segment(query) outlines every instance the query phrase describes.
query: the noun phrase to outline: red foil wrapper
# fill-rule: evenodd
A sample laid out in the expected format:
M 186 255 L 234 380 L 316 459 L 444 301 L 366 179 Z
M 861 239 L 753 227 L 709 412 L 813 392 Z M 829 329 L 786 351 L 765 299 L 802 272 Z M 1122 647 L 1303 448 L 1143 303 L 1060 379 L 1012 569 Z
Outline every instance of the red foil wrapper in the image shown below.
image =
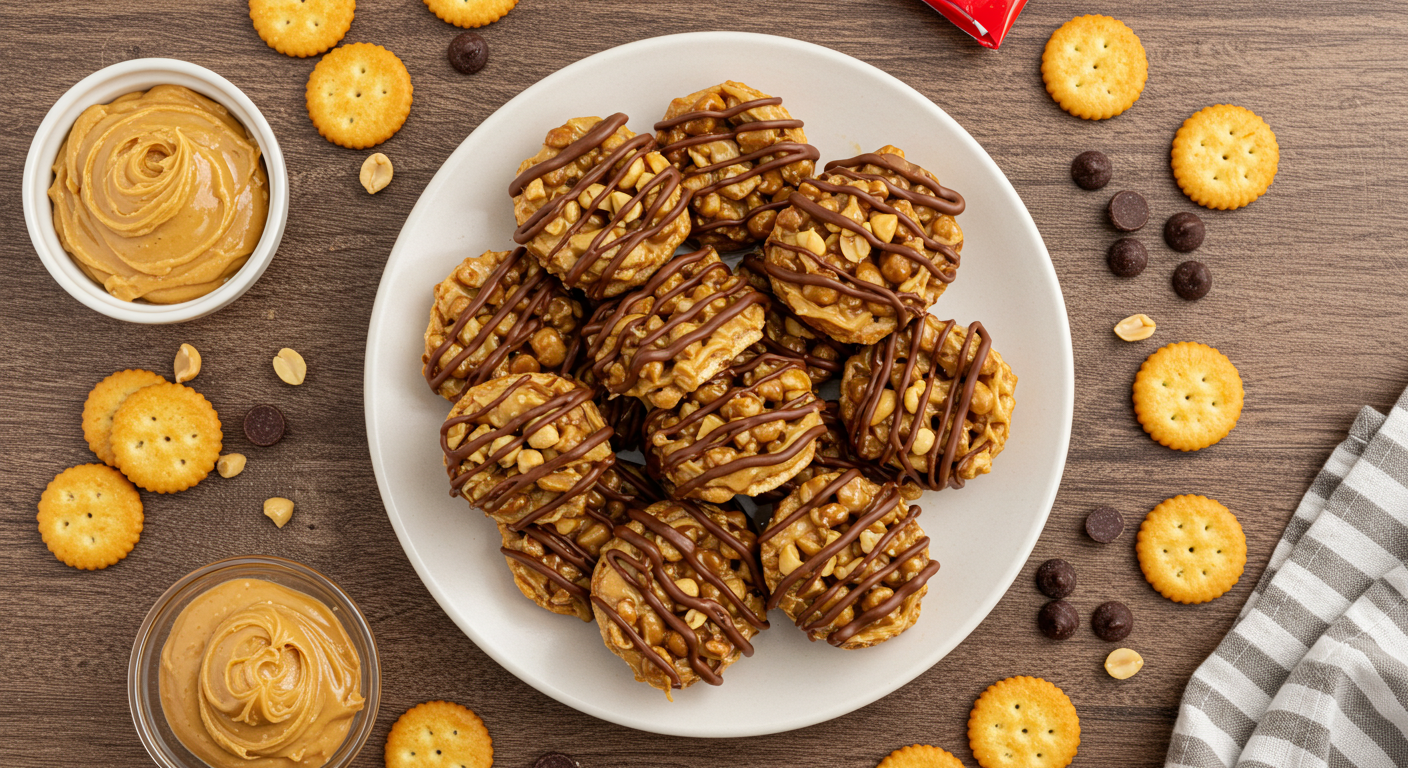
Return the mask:
M 992 49 L 997 49 L 1011 26 L 1025 5 L 1026 0 L 922 0 L 928 5 L 973 37 L 983 46 Z

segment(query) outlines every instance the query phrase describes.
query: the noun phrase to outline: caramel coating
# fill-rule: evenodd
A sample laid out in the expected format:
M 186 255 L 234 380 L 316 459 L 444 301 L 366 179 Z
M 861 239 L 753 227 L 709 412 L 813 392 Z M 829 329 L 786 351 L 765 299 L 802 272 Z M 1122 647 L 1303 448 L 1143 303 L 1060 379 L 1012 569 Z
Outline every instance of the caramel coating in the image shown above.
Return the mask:
M 993 459 L 1002 451 L 1009 434 L 1017 377 L 992 346 L 991 337 L 979 322 L 965 329 L 953 321 L 943 321 L 928 315 L 879 344 L 867 348 L 847 360 L 842 383 L 841 413 L 853 450 L 862 459 L 888 465 L 925 489 L 961 488 L 965 481 L 990 471 Z
M 612 298 L 646 282 L 689 235 L 688 192 L 682 187 L 680 172 L 654 150 L 654 137 L 635 134 L 625 127 L 626 115 L 618 113 L 603 120 L 595 117 L 575 118 L 549 132 L 539 153 L 523 162 L 509 189 L 519 227 L 513 237 L 567 286 L 584 290 L 591 299 Z
M 449 277 L 436 286 L 426 333 L 422 372 L 431 388 L 453 403 L 465 389 L 503 375 L 537 372 L 563 373 L 569 362 L 568 350 L 582 321 L 583 307 L 521 247 L 511 251 L 490 251 L 466 258 Z
M 825 431 L 819 413 L 822 403 L 812 392 L 810 381 L 797 361 L 766 353 L 740 356 L 733 364 L 683 400 L 675 409 L 655 409 L 647 419 L 647 465 L 675 498 L 693 498 L 721 504 L 736 495 L 755 496 L 772 489 L 796 475 L 813 460 L 816 439 Z
M 852 159 L 829 162 L 821 178 L 802 183 L 779 216 L 764 248 L 764 266 L 776 294 L 802 321 L 844 343 L 874 344 L 929 309 L 956 275 L 964 237 L 954 217 L 965 208 L 962 196 L 941 186 L 931 173 L 905 159 L 902 150 L 888 146 Z
M 674 258 L 639 289 L 615 303 L 604 304 L 595 314 L 586 329 L 595 378 L 613 394 L 637 397 L 655 408 L 674 408 L 682 398 L 727 367 L 735 357 L 761 338 L 767 297 L 753 289 L 744 278 L 733 274 L 712 248 L 707 248 Z
M 440 429 L 440 439 L 453 494 L 461 496 L 495 521 L 520 527 L 528 523 L 550 524 L 565 517 L 584 516 L 587 492 L 616 460 L 609 442 L 612 431 L 591 401 L 593 390 L 555 374 L 531 373 L 499 377 L 466 390 Z
M 812 177 L 819 154 L 806 140 L 802 121 L 793 119 L 780 100 L 738 82 L 729 81 L 671 101 L 664 119 L 655 125 L 660 152 L 683 173 L 685 186 L 693 193 L 690 205 L 693 221 L 692 238 L 701 245 L 727 251 L 763 242 L 771 232 L 778 211 L 788 205 L 788 198 L 802 180 Z
M 920 507 L 904 505 L 896 483 L 874 484 L 857 469 L 815 475 L 778 504 L 770 524 L 759 538 L 761 563 L 771 596 L 768 608 L 780 607 L 814 641 L 823 639 L 842 649 L 866 648 L 897 636 L 917 621 L 929 579 L 940 567 L 928 557 L 929 540 L 917 523 Z
M 629 522 L 616 528 L 616 537 L 604 546 L 591 580 L 591 602 L 605 646 L 629 664 L 638 680 L 666 692 L 687 687 L 701 680 L 712 685 L 721 685 L 724 670 L 743 656 L 752 656 L 751 638 L 767 627 L 764 589 L 757 561 L 757 541 L 743 512 L 690 501 L 667 501 L 628 510 Z
M 643 507 L 666 498 L 663 491 L 644 474 L 643 467 L 618 458 L 616 465 L 604 471 L 586 495 L 585 514 L 560 518 L 552 523 L 497 524 L 503 541 L 501 548 L 516 585 L 523 594 L 545 610 L 564 615 L 573 615 L 585 621 L 594 620 L 589 598 L 591 578 L 602 546 L 612 538 L 615 526 L 626 521 L 628 507 Z
M 856 351 L 855 345 L 841 343 L 811 328 L 789 310 L 783 301 L 775 299 L 768 303 L 764 318 L 762 350 L 800 360 L 806 367 L 815 387 L 841 375 L 845 360 Z M 744 276 L 755 289 L 771 295 L 772 289 L 761 254 L 755 252 L 744 257 L 739 266 L 738 273 Z

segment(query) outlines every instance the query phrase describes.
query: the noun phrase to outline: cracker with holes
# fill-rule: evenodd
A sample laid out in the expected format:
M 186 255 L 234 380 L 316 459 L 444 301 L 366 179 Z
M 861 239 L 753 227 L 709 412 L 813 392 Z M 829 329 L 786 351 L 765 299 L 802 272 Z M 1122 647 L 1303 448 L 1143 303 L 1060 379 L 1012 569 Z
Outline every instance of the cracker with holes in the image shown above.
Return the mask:
M 1178 341 L 1159 349 L 1146 359 L 1136 377 L 1133 387 L 1133 402 L 1137 418 L 1150 437 L 1164 446 L 1181 451 L 1195 451 L 1211 446 L 1227 436 L 1237 423 L 1243 406 L 1244 394 L 1243 383 L 1236 368 L 1227 357 L 1216 349 L 1200 343 Z
M 381 46 L 365 43 L 354 43 L 337 48 L 323 57 L 310 75 L 305 92 L 307 109 L 311 120 L 322 136 L 337 145 L 353 149 L 362 149 L 385 142 L 400 129 L 410 112 L 413 90 L 409 74 L 401 60 L 393 53 Z
M 1196 604 L 1210 601 L 1224 594 L 1236 584 L 1243 572 L 1247 557 L 1245 536 L 1238 520 L 1225 506 L 1214 500 L 1200 495 L 1180 495 L 1162 502 L 1147 515 L 1139 531 L 1136 549 L 1141 569 L 1146 579 L 1164 597 L 1179 603 Z
M 143 527 L 143 507 L 139 494 L 129 481 L 115 469 L 101 464 L 87 464 L 67 469 L 55 477 L 46 488 L 38 505 L 38 528 L 47 547 L 60 561 L 74 568 L 93 570 L 105 568 L 126 557 L 138 541 Z
M 896 750 L 891 753 L 878 764 L 877 768 L 963 768 L 962 762 L 956 757 L 945 750 L 928 745 L 920 745 L 916 744 Z
M 112 445 L 116 466 L 137 486 L 156 493 L 178 492 L 196 485 L 214 468 L 222 447 L 222 431 L 217 412 L 201 394 L 183 385 L 164 382 L 141 389 L 129 396 L 113 416 Z
M 1279 146 L 1271 127 L 1254 112 L 1235 105 L 1214 105 L 1201 110 L 1187 119 L 1175 135 L 1171 155 L 1172 169 L 1178 185 L 1193 202 L 1209 208 L 1227 210 L 1246 206 L 1265 193 L 1273 181 L 1279 167 Z
M 1147 80 L 1148 66 L 1145 51 L 1137 35 L 1121 21 L 1102 15 L 1085 15 L 1068 21 L 1053 33 L 1044 50 L 1041 69 L 1047 91 L 1064 110 L 1082 119 L 1101 120 L 1121 114 L 1137 101 Z
M 110 443 L 113 415 L 130 394 L 144 387 L 165 382 L 164 378 L 154 372 L 138 369 L 130 369 L 111 374 L 96 385 L 90 392 L 84 404 L 82 423 L 85 438 L 92 451 L 109 466 L 115 465 Z
M 974 757 L 983 768 L 1063 768 L 1075 757 L 1080 741 L 1080 723 L 1075 707 L 1060 688 L 1041 678 L 1018 676 L 999 681 L 988 688 L 975 702 L 968 724 L 968 734 Z
M 433 701 L 420 704 L 405 712 L 390 729 L 385 746 L 385 765 L 389 768 L 490 768 L 493 762 L 492 740 L 482 721 L 473 711 L 452 702 Z
M 300 58 L 320 54 L 338 43 L 349 30 L 355 11 L 355 0 L 249 0 L 249 15 L 257 34 L 272 48 L 282 54 Z
M 424 0 L 427 6 L 440 20 L 465 28 L 475 28 L 487 25 L 497 20 L 514 8 L 518 0 Z

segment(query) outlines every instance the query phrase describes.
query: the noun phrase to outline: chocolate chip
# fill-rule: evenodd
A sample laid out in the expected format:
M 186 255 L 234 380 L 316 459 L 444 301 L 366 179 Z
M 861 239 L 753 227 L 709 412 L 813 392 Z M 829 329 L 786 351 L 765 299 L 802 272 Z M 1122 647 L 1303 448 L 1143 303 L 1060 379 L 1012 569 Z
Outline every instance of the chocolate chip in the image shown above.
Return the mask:
M 533 768 L 580 768 L 580 764 L 572 758 L 562 753 L 552 752 L 543 755 L 534 763 Z
M 1148 222 L 1149 210 L 1147 202 L 1139 193 L 1127 190 L 1117 193 L 1111 200 L 1108 207 L 1109 219 L 1114 227 L 1122 231 L 1135 231 L 1141 228 Z
M 1088 515 L 1085 522 L 1085 529 L 1088 536 L 1095 541 L 1101 543 L 1110 543 L 1117 539 L 1122 533 L 1124 526 L 1124 519 L 1119 511 L 1107 506 L 1102 506 L 1097 508 Z
M 1116 601 L 1109 601 L 1098 606 L 1092 614 L 1091 621 L 1092 630 L 1096 636 L 1103 640 L 1113 642 L 1123 640 L 1131 633 L 1133 626 L 1133 617 L 1128 607 L 1123 603 Z
M 1039 612 L 1037 621 L 1039 630 L 1047 637 L 1057 640 L 1063 640 L 1072 636 L 1079 625 L 1079 619 L 1077 611 L 1071 604 L 1064 600 L 1055 600 L 1046 604 Z
M 1071 167 L 1071 175 L 1074 182 L 1084 190 L 1094 190 L 1102 188 L 1110 181 L 1112 174 L 1112 164 L 1108 157 L 1101 152 L 1092 150 L 1081 153 L 1073 161 Z
M 1172 279 L 1172 284 L 1175 291 L 1179 296 L 1187 300 L 1196 300 L 1206 295 L 1210 290 L 1212 283 L 1210 272 L 1203 263 L 1191 260 L 1182 263 L 1175 269 Z
M 246 437 L 252 443 L 258 446 L 265 447 L 274 445 L 284 436 L 286 428 L 286 422 L 282 413 L 274 406 L 265 404 L 253 407 L 245 415 L 243 424 Z
M 1180 212 L 1175 214 L 1167 220 L 1164 229 L 1164 238 L 1168 246 L 1172 249 L 1179 252 L 1190 252 L 1198 248 L 1203 242 L 1205 235 L 1205 227 L 1203 222 L 1197 215 L 1190 212 Z
M 1107 254 L 1107 263 L 1111 271 L 1116 275 L 1122 277 L 1133 277 L 1139 275 L 1146 268 L 1148 260 L 1148 254 L 1146 249 L 1140 241 L 1130 236 L 1116 241 L 1111 245 Z
M 483 68 L 487 62 L 488 54 L 487 42 L 477 33 L 467 31 L 460 34 L 451 41 L 448 51 L 448 58 L 451 65 L 460 72 L 466 74 L 472 74 Z
M 1074 568 L 1066 560 L 1054 558 L 1043 563 L 1037 570 L 1035 576 L 1037 588 L 1048 597 L 1055 599 L 1060 599 L 1068 596 L 1073 593 L 1076 585 L 1076 574 Z

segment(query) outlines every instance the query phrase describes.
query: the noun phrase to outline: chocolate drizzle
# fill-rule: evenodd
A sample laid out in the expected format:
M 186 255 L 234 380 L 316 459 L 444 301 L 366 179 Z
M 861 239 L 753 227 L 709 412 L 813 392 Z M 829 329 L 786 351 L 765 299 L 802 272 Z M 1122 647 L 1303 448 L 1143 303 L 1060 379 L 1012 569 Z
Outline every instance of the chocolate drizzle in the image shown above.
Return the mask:
M 617 303 L 603 305 L 594 315 L 586 330 L 593 333 L 587 351 L 588 357 L 595 360 L 592 369 L 596 378 L 616 394 L 625 394 L 638 382 L 643 369 L 654 362 L 668 364 L 682 354 L 689 346 L 706 340 L 752 305 L 767 305 L 769 297 L 757 291 L 744 279 L 738 278 L 711 297 L 693 303 L 687 310 L 666 314 L 661 308 L 674 302 L 678 297 L 692 294 L 713 273 L 731 274 L 728 265 L 719 260 L 713 248 L 707 247 L 688 254 L 677 256 L 660 269 L 646 284 Z M 608 373 L 611 366 L 620 360 L 627 340 L 636 338 L 636 348 L 629 361 L 625 378 L 619 382 L 609 382 Z M 722 300 L 728 305 L 706 320 L 698 320 L 706 309 Z M 670 341 L 673 330 L 686 323 L 698 325 L 693 331 Z M 679 283 L 662 295 L 656 295 L 670 279 L 679 276 Z M 646 301 L 653 301 L 648 312 L 631 317 Z M 664 322 L 657 328 L 649 330 L 649 321 L 657 316 Z M 608 349 L 604 346 L 613 335 L 616 342 Z M 710 258 L 715 260 L 699 269 L 699 263 Z
M 578 386 L 569 391 L 551 396 L 542 404 L 523 411 L 500 427 L 475 438 L 467 437 L 456 449 L 449 446 L 449 431 L 458 425 L 469 424 L 485 417 L 521 387 L 533 380 L 531 375 L 523 374 L 491 402 L 476 410 L 448 418 L 440 428 L 440 440 L 451 482 L 451 495 L 460 495 L 463 487 L 474 474 L 496 466 L 500 459 L 526 446 L 527 438 L 533 433 L 556 422 L 591 399 L 594 390 Z M 508 500 L 527 490 L 543 477 L 579 463 L 597 446 L 608 442 L 614 431 L 608 424 L 582 440 L 578 445 L 529 470 L 503 479 L 484 495 L 481 507 L 491 515 Z M 520 532 L 574 497 L 589 490 L 615 461 L 613 452 L 607 459 L 593 462 L 572 487 L 509 525 L 510 529 Z M 497 450 L 488 453 L 484 461 L 465 470 L 463 463 L 482 447 L 487 450 L 495 439 L 506 436 L 512 438 Z M 529 433 L 519 434 L 523 427 L 531 422 L 536 422 Z
M 920 241 L 926 249 L 943 258 L 942 266 L 924 253 L 902 243 L 884 241 L 848 216 L 828 209 L 800 192 L 793 192 L 789 199 L 790 204 L 820 223 L 833 225 L 865 240 L 873 250 L 896 254 L 929 273 L 935 280 L 947 284 L 955 279 L 961 257 L 954 248 L 929 236 L 921 224 L 881 198 L 849 184 L 813 179 L 805 182 L 824 193 L 853 195 L 875 212 L 896 215 L 898 224 Z M 961 195 L 940 185 L 919 168 L 898 155 L 867 153 L 848 159 L 829 162 L 824 169 L 832 178 L 884 183 L 888 197 L 903 199 L 914 205 L 930 208 L 941 214 L 956 216 L 964 210 L 965 204 Z M 829 288 L 841 294 L 890 307 L 901 326 L 926 311 L 930 302 L 924 296 L 871 283 L 850 274 L 845 267 L 827 263 L 807 248 L 770 239 L 768 245 L 790 251 L 820 271 L 808 272 L 787 268 L 770 260 L 763 265 L 767 273 L 780 282 Z M 934 189 L 938 197 L 899 187 L 883 175 L 855 170 L 864 165 L 880 166 L 915 184 Z
M 902 475 L 931 490 L 964 487 L 960 471 L 965 464 L 987 447 L 986 440 L 970 448 L 965 455 L 957 455 L 961 434 L 969 417 L 975 388 L 992 346 L 992 338 L 979 321 L 969 325 L 957 359 L 955 373 L 937 415 L 939 421 L 932 427 L 935 437 L 934 444 L 926 453 L 926 468 L 923 472 L 915 468 L 910 458 L 919 428 L 928 426 L 928 404 L 941 376 L 946 376 L 939 358 L 945 342 L 956 326 L 955 320 L 945 321 L 933 349 L 926 351 L 923 346 L 925 323 L 943 323 L 926 315 L 922 322 L 908 328 L 908 348 L 901 351 L 899 344 L 904 333 L 891 335 L 883 342 L 867 349 L 870 377 L 851 426 L 850 439 L 858 453 L 883 393 L 890 383 L 897 358 L 903 354 L 904 364 L 894 390 L 898 401 L 917 379 L 916 368 L 921 355 L 931 354 L 932 362 L 919 402 L 921 406 L 906 430 L 901 417 L 904 405 L 897 401 L 882 453 L 877 459 L 880 464 L 899 463 Z M 980 339 L 975 350 L 974 339 Z
M 865 462 L 856 457 L 849 444 L 845 427 L 841 420 L 838 401 L 829 400 L 824 402 L 820 413 L 823 425 L 827 430 L 817 438 L 817 449 L 808 468 L 818 474 L 833 471 L 858 470 L 868 479 L 878 484 L 891 481 L 895 473 L 889 468 L 874 462 Z M 777 504 L 811 476 L 805 469 L 803 472 L 772 490 L 759 495 L 756 501 Z
M 748 393 L 766 402 L 758 391 L 763 384 L 779 379 L 787 369 L 802 369 L 798 360 L 764 352 L 717 375 L 735 382 L 726 393 L 683 417 L 673 425 L 663 427 L 662 420 L 674 412 L 661 409 L 652 412 L 647 421 L 647 433 L 664 435 L 667 439 L 675 439 L 689 427 L 698 425 L 705 417 L 718 411 L 729 401 Z M 658 455 L 658 449 L 646 452 L 649 465 L 667 476 L 684 463 L 699 458 L 712 448 L 729 446 L 735 437 L 770 421 L 795 422 L 821 410 L 823 402 L 809 391 L 775 408 L 754 415 L 724 421 L 723 425 L 664 456 Z M 710 481 L 740 470 L 786 463 L 796 457 L 827 429 L 819 423 L 809 429 L 780 451 L 736 458 L 732 461 L 706 470 L 697 476 L 677 485 L 673 495 L 682 497 Z M 759 377 L 747 386 L 742 383 L 744 376 L 765 365 L 773 365 L 775 369 Z
M 907 561 L 924 553 L 930 540 L 923 535 L 883 566 L 867 574 L 871 564 L 889 548 L 890 543 L 912 524 L 916 526 L 921 507 L 912 504 L 903 518 L 891 525 L 858 564 L 852 561 L 846 578 L 837 580 L 807 605 L 795 618 L 796 625 L 809 632 L 820 630 L 832 624 L 847 608 L 855 605 L 872 588 L 880 584 Z M 768 609 L 776 608 L 794 586 L 801 595 L 821 581 L 825 563 L 859 539 L 860 533 L 893 512 L 901 502 L 898 485 L 892 482 L 882 485 L 865 509 L 852 515 L 851 525 L 838 539 L 826 545 L 779 581 L 768 602 Z M 932 560 L 893 592 L 892 596 L 865 611 L 853 613 L 853 619 L 829 633 L 826 639 L 832 646 L 840 646 L 870 625 L 900 607 L 909 596 L 921 589 L 939 569 L 938 561 Z M 760 543 L 773 537 L 827 502 L 845 485 L 861 475 L 859 469 L 849 469 L 835 477 L 823 489 L 781 521 L 774 521 L 759 537 Z M 845 595 L 837 596 L 843 587 L 850 587 Z
M 699 678 L 711 685 L 721 685 L 722 661 L 710 662 L 702 652 L 702 643 L 695 631 L 656 595 L 656 589 L 663 591 L 673 603 L 703 613 L 746 658 L 755 651 L 748 638 L 734 621 L 728 609 L 716 599 L 686 594 L 666 572 L 664 555 L 654 541 L 625 524 L 615 528 L 615 536 L 638 550 L 642 556 L 633 556 L 623 548 L 608 549 L 600 558 L 635 588 L 646 605 L 660 618 L 667 628 L 681 635 L 687 648 L 686 660 Z M 631 508 L 628 513 L 631 520 L 640 524 L 645 532 L 667 542 L 678 552 L 700 580 L 711 585 L 733 606 L 740 617 L 756 631 L 767 629 L 769 624 L 765 617 L 753 611 L 742 596 L 735 594 L 720 574 L 707 567 L 700 559 L 698 545 L 684 533 L 651 512 L 660 509 L 658 505 L 647 509 Z M 742 573 L 748 586 L 760 594 L 766 594 L 756 553 L 756 544 L 748 545 L 713 519 L 697 504 L 687 501 L 673 501 L 668 504 L 682 509 L 697 523 L 743 560 Z M 593 593 L 591 602 L 618 627 L 639 653 L 662 671 L 670 679 L 672 688 L 684 688 L 684 683 L 677 671 L 608 602 Z
M 495 267 L 447 333 L 445 339 L 429 356 L 423 366 L 423 375 L 432 391 L 437 392 L 456 370 L 488 341 L 502 322 L 513 312 L 519 311 L 519 319 L 496 348 L 489 352 L 481 362 L 475 366 L 465 383 L 465 390 L 495 377 L 495 370 L 510 355 L 527 345 L 535 332 L 543 327 L 542 315 L 551 299 L 559 292 L 548 273 L 533 263 L 525 248 L 520 246 Z M 510 270 L 522 259 L 529 259 L 532 264 L 526 272 L 532 272 L 497 308 L 491 318 L 448 364 L 442 364 L 442 358 L 457 343 L 465 325 L 483 309 Z
M 773 130 L 795 130 L 803 128 L 803 121 L 795 119 L 766 120 L 732 123 L 739 115 L 754 109 L 782 104 L 781 97 L 768 97 L 740 103 L 722 110 L 702 110 L 687 113 L 660 121 L 653 126 L 657 132 L 663 132 L 695 120 L 713 119 L 726 121 L 729 131 L 686 137 L 659 149 L 671 161 L 690 147 L 721 140 L 738 141 L 739 134 Z M 796 162 L 819 160 L 820 153 L 813 145 L 791 141 L 783 141 L 736 157 L 692 169 L 685 177 L 690 178 L 746 163 L 752 164 L 745 172 L 713 182 L 694 191 L 694 199 L 699 200 L 727 186 L 741 182 Z M 744 225 L 750 219 L 765 211 L 780 210 L 788 205 L 787 199 L 767 203 L 751 209 L 744 220 L 719 219 L 695 223 L 693 231 L 699 233 L 726 226 Z M 773 154 L 772 159 L 759 163 L 761 159 Z
M 642 241 L 656 236 L 688 207 L 690 191 L 681 188 L 678 203 L 668 211 L 661 211 L 669 196 L 681 187 L 682 176 L 678 170 L 668 166 L 631 195 L 629 202 L 620 206 L 562 277 L 566 284 L 582 288 L 591 299 L 602 299 L 613 275 Z M 592 184 L 601 183 L 605 189 L 587 206 L 582 206 L 580 217 L 569 225 L 542 261 L 550 265 L 556 256 L 597 212 L 604 215 L 603 204 L 617 190 L 635 162 L 643 162 L 655 148 L 655 138 L 647 134 L 638 134 L 626 140 L 604 157 L 573 186 L 573 190 L 546 202 L 516 229 L 513 238 L 516 243 L 525 244 L 544 232 L 549 223 L 563 214 L 565 207 Z M 529 183 L 581 159 L 626 125 L 628 118 L 624 113 L 617 113 L 599 122 L 553 157 L 524 169 L 509 185 L 509 195 L 515 197 L 523 193 Z M 642 225 L 618 238 L 607 239 L 614 228 L 625 225 L 628 212 L 654 191 L 655 198 L 642 213 Z M 583 286 L 581 282 L 613 248 L 615 253 L 594 282 Z

